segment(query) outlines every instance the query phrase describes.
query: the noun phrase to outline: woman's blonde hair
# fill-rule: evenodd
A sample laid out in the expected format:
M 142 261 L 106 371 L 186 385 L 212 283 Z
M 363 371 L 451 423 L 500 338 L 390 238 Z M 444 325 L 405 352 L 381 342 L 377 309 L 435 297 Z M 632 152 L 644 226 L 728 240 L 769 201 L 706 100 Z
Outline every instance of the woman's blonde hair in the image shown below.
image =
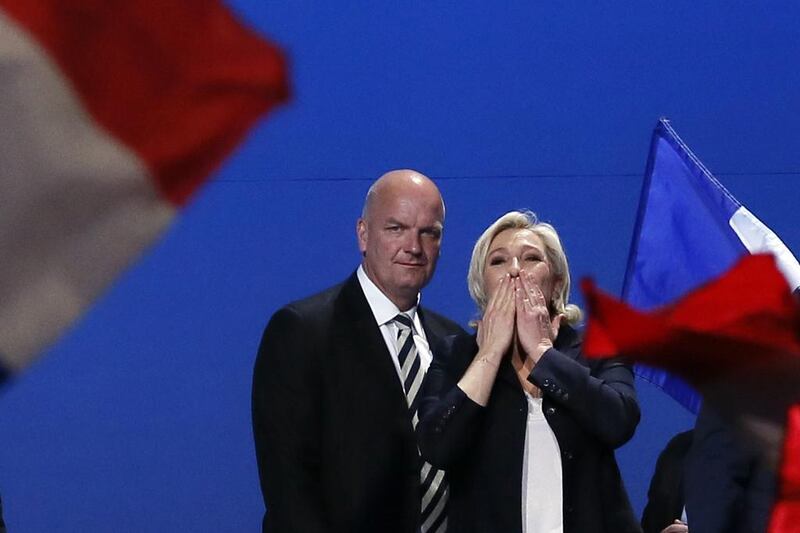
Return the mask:
M 483 274 L 490 244 L 499 233 L 508 229 L 522 229 L 529 230 L 542 240 L 545 247 L 545 255 L 555 281 L 551 305 L 553 313 L 565 315 L 566 322 L 571 325 L 581 322 L 582 314 L 580 308 L 573 304 L 569 304 L 570 278 L 566 256 L 558 234 L 552 225 L 539 221 L 532 211 L 512 211 L 503 215 L 487 228 L 476 242 L 471 258 L 467 280 L 470 294 L 483 315 L 488 301 L 484 286 Z

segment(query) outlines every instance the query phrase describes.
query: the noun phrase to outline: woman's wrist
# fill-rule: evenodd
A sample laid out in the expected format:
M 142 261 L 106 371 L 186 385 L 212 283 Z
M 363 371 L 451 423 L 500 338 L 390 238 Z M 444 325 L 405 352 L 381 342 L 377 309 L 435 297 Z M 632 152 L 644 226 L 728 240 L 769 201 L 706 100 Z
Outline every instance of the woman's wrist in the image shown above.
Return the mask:
M 481 356 L 476 359 L 477 362 L 483 364 L 487 365 L 494 368 L 498 368 L 499 367 L 499 363 L 491 360 L 487 357 L 485 356 Z
M 551 348 L 552 348 L 552 344 L 546 345 L 548 344 L 540 344 L 533 350 L 529 357 L 532 361 L 534 365 L 538 364 L 541 359 L 546 352 Z
M 500 362 L 502 359 L 502 354 L 488 350 L 479 350 L 475 357 L 475 361 L 495 368 L 499 367 Z

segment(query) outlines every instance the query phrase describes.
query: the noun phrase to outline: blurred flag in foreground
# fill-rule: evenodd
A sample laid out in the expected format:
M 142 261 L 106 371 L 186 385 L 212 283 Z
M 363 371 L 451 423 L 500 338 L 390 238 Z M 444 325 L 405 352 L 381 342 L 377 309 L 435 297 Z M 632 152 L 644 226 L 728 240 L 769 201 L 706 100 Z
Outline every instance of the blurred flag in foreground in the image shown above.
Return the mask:
M 783 448 L 783 457 L 780 467 L 776 502 L 772 513 L 768 533 L 779 533 L 796 531 L 800 522 L 800 405 L 793 405 L 787 415 L 785 440 Z
M 684 379 L 702 393 L 705 401 L 735 426 L 743 430 L 770 465 L 780 470 L 779 494 L 770 531 L 774 533 L 797 530 L 782 529 L 775 524 L 800 524 L 800 447 L 800 415 L 796 412 L 800 398 L 800 307 L 771 255 L 746 256 L 721 277 L 690 293 L 672 305 L 650 312 L 639 311 L 597 290 L 591 282 L 584 282 L 583 288 L 590 313 L 584 345 L 586 356 L 594 357 L 625 356 L 632 361 L 662 368 Z M 789 451 L 780 460 L 782 448 Z
M 718 276 L 731 267 L 738 258 L 749 253 L 771 253 L 776 257 L 778 266 L 794 289 L 800 285 L 800 266 L 794 256 L 775 234 L 734 198 L 711 174 L 678 136 L 666 119 L 661 119 L 654 130 L 621 298 L 637 309 L 648 310 L 667 304 L 685 293 Z M 680 379 L 659 369 L 637 366 L 637 374 L 660 387 L 692 412 L 698 411 L 700 401 L 698 395 Z
M 0 0 L 0 261 L 0 380 L 22 369 L 80 315 L 105 288 L 165 229 L 181 206 L 238 143 L 258 118 L 288 96 L 284 61 L 279 51 L 240 23 L 219 0 L 160 1 L 156 0 Z

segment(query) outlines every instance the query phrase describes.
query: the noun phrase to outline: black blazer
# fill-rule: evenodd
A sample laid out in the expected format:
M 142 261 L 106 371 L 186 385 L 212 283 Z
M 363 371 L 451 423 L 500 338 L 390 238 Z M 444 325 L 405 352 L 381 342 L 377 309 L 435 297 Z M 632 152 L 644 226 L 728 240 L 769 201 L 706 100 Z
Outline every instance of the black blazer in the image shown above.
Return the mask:
M 261 486 L 266 506 L 262 529 L 266 533 L 305 532 L 383 532 L 414 533 L 418 530 L 421 501 L 419 476 L 421 464 L 405 396 L 396 369 L 355 274 L 344 283 L 314 296 L 285 306 L 273 315 L 264 333 L 254 370 L 252 400 L 253 427 Z M 431 346 L 444 335 L 463 331 L 458 325 L 436 314 L 419 309 L 421 320 Z
M 527 411 L 527 403 L 513 367 L 508 359 L 502 361 L 486 408 L 473 402 L 456 386 L 478 350 L 474 337 L 462 336 L 448 337 L 437 349 L 425 383 L 420 408 L 422 418 L 417 428 L 422 454 L 430 463 L 447 470 L 450 482 L 449 533 L 477 532 L 496 533 L 520 532 L 522 528 L 521 509 L 522 470 Z M 560 446 L 563 474 L 563 512 L 565 533 L 623 533 L 640 531 L 622 483 L 613 450 L 631 438 L 640 417 L 630 366 L 615 360 L 587 361 L 580 354 L 580 340 L 576 330 L 562 325 L 554 349 L 547 350 L 528 378 L 543 391 L 543 410 Z

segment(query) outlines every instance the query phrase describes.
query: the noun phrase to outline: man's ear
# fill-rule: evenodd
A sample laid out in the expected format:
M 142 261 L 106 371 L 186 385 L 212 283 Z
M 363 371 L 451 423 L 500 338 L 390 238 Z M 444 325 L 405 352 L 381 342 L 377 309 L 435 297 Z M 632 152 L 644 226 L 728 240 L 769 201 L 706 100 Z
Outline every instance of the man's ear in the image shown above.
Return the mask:
M 366 221 L 362 218 L 358 218 L 356 225 L 356 230 L 359 248 L 362 255 L 364 255 L 366 251 L 367 241 L 367 226 Z

